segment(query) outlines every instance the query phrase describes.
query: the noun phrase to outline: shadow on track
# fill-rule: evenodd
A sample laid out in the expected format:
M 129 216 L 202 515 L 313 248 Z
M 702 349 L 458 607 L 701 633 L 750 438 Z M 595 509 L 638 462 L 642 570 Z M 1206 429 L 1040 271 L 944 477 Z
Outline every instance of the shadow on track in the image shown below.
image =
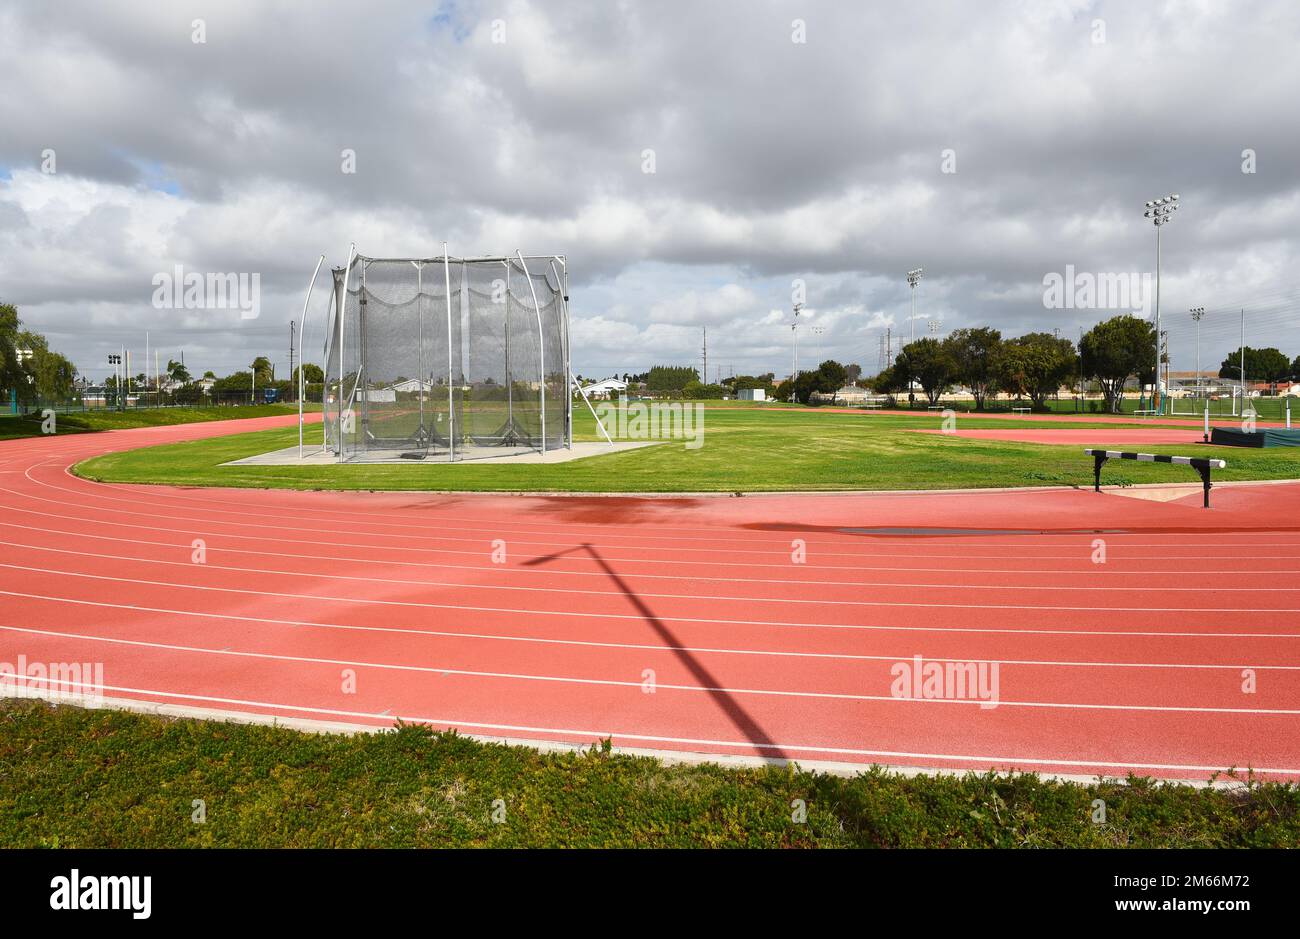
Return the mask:
M 591 557 L 629 600 L 666 645 L 672 647 L 673 653 L 691 673 L 700 687 L 705 689 L 742 735 L 758 748 L 778 759 L 789 759 L 784 752 L 732 695 L 722 688 L 722 683 L 700 662 L 689 652 L 682 649 L 682 642 L 610 565 L 590 543 L 584 543 L 579 546 L 522 562 L 527 566 L 538 566 L 574 553 L 585 552 Z

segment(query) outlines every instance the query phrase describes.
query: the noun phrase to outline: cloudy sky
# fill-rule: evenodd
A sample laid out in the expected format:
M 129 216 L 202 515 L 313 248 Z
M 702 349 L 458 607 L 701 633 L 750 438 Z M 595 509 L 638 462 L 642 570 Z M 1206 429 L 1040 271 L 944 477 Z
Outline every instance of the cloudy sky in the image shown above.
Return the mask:
M 1053 272 L 1150 275 L 1155 267 L 1155 229 L 1142 218 L 1143 201 L 1177 191 L 1182 207 L 1164 231 L 1163 308 L 1176 368 L 1192 368 L 1195 348 L 1188 307 L 1205 306 L 1204 359 L 1216 363 L 1237 342 L 1240 306 L 1248 309 L 1249 341 L 1300 355 L 1300 137 L 1294 117 L 1300 84 L 1300 4 L 1279 2 L 814 2 L 810 0 L 651 2 L 317 2 L 0 0 L 0 296 L 92 378 L 105 375 L 105 355 L 125 343 L 142 362 L 145 340 L 195 369 L 227 373 L 267 353 L 285 373 L 289 331 L 318 255 L 340 265 L 352 240 L 368 256 L 452 254 L 564 254 L 569 258 L 574 370 L 592 377 L 665 363 L 699 364 L 702 327 L 707 327 L 710 375 L 791 370 L 791 302 L 802 285 L 801 366 L 829 357 L 877 370 L 881 338 L 992 323 L 1007 334 L 1056 329 L 1068 337 L 1120 309 L 1048 309 L 1043 278 Z M 233 311 L 155 309 L 153 277 L 179 264 L 187 271 L 260 274 L 262 299 L 256 320 Z M 925 269 L 911 323 L 906 270 Z M 320 360 L 321 323 L 308 320 L 307 355 Z

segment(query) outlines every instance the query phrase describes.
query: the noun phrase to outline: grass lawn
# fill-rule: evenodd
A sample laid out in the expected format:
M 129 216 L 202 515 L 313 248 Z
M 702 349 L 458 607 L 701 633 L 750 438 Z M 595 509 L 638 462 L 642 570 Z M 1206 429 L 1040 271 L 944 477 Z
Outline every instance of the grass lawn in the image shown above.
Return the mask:
M 82 433 L 97 431 L 283 415 L 297 413 L 296 405 L 273 404 L 235 407 L 183 407 L 145 408 L 122 411 L 99 409 L 80 411 L 58 412 L 55 416 L 55 427 L 58 434 Z M 30 415 L 0 415 L 0 440 L 42 436 L 42 418 L 38 412 Z
M 1136 779 L 1082 785 L 1041 780 L 1033 775 L 906 778 L 875 769 L 849 778 L 783 768 L 733 769 L 710 765 L 665 765 L 656 760 L 611 754 L 598 742 L 582 754 L 542 754 L 525 747 L 488 744 L 415 726 L 392 732 L 351 736 L 312 734 L 279 728 L 186 720 L 11 700 L 0 703 L 0 847 L 507 847 L 612 846 L 705 847 L 1282 847 L 1300 843 L 1300 787 L 1250 782 L 1227 790 L 1197 789 Z M 1093 822 L 1095 798 L 1106 803 L 1106 822 Z M 194 799 L 205 802 L 206 822 L 193 822 Z M 806 804 L 806 822 L 793 822 L 795 799 Z M 497 799 L 505 817 L 492 820 Z
M 221 466 L 225 462 L 297 444 L 297 428 L 258 432 L 104 455 L 79 464 L 75 471 L 88 478 L 112 482 L 150 482 L 200 486 L 477 491 L 615 491 L 652 492 L 974 488 L 1061 485 L 1091 486 L 1092 464 L 1077 447 L 989 441 L 913 433 L 909 429 L 939 427 L 938 414 L 853 414 L 813 409 L 710 405 L 705 413 L 703 446 L 688 450 L 680 441 L 549 466 L 427 462 L 407 465 Z M 1214 475 L 1221 480 L 1300 478 L 1300 449 L 1214 448 L 1190 444 L 1142 447 L 1143 451 L 1223 457 L 1229 468 Z M 1104 471 L 1107 484 L 1162 482 L 1198 483 L 1197 475 L 1190 469 L 1115 460 Z M 594 420 L 585 408 L 575 410 L 575 439 L 598 440 Z M 1068 423 L 1035 422 L 1034 428 L 1150 426 L 1076 421 Z M 1025 427 L 1020 420 L 980 419 L 979 428 Z

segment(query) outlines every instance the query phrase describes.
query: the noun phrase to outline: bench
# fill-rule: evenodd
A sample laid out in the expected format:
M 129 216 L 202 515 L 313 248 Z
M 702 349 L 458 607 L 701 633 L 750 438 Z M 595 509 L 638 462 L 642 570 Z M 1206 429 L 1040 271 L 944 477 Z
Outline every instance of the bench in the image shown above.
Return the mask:
M 1083 453 L 1094 458 L 1094 471 L 1095 491 L 1100 493 L 1100 480 L 1101 468 L 1106 461 L 1113 458 L 1191 466 L 1196 469 L 1203 483 L 1204 507 L 1210 508 L 1211 469 L 1222 469 L 1226 467 L 1226 461 L 1220 459 L 1159 455 L 1095 449 L 1086 449 Z

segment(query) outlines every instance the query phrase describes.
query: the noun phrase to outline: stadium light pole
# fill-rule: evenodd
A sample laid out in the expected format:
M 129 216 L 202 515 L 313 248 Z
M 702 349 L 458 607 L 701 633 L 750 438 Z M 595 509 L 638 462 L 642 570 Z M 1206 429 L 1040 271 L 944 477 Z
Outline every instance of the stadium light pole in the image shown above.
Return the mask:
M 923 272 L 923 268 L 918 268 L 907 272 L 907 281 L 911 290 L 911 308 L 909 342 L 915 341 L 914 326 L 916 315 L 916 289 L 921 279 Z
M 1160 394 L 1161 352 L 1160 317 L 1161 269 L 1161 229 L 1170 219 L 1179 206 L 1179 195 L 1175 193 L 1156 200 L 1145 202 L 1146 211 L 1144 217 L 1152 220 L 1157 232 L 1157 269 L 1155 321 L 1156 341 L 1156 354 L 1154 376 L 1154 393 L 1157 399 L 1157 413 L 1163 414 L 1164 398 Z
M 1190 314 L 1193 320 L 1196 324 L 1196 366 L 1197 378 L 1196 383 L 1198 400 L 1201 396 L 1201 388 L 1202 384 L 1201 375 L 1201 354 L 1200 331 L 1200 323 L 1205 314 L 1205 307 L 1198 307 L 1190 309 Z
M 916 298 L 916 289 L 923 274 L 923 268 L 918 268 L 907 272 L 907 281 L 910 287 L 911 299 L 911 314 L 909 320 L 909 343 L 915 342 Z M 912 381 L 909 377 L 908 387 L 909 397 L 909 406 L 913 399 L 914 390 Z
M 798 365 L 797 331 L 798 323 L 797 318 L 803 307 L 803 303 L 795 303 L 793 307 L 794 322 L 792 326 L 793 352 L 792 371 L 792 382 L 797 381 L 798 375 Z

